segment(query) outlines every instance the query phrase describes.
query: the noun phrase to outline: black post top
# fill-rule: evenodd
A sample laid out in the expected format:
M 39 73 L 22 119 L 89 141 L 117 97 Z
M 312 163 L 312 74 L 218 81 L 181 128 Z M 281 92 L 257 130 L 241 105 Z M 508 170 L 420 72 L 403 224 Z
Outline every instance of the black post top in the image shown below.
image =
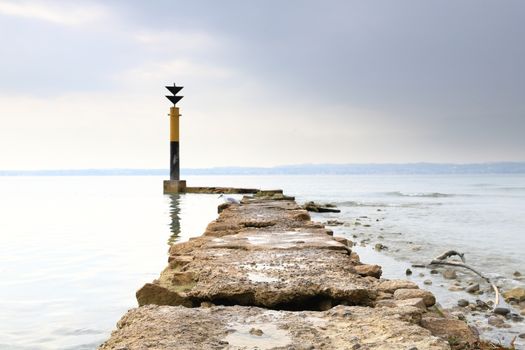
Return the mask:
M 174 107 L 178 101 L 184 97 L 182 96 L 176 96 L 178 92 L 184 88 L 181 86 L 176 86 L 175 82 L 173 85 L 174 86 L 166 86 L 166 87 L 173 95 L 174 96 L 168 95 L 165 96 L 173 103 Z

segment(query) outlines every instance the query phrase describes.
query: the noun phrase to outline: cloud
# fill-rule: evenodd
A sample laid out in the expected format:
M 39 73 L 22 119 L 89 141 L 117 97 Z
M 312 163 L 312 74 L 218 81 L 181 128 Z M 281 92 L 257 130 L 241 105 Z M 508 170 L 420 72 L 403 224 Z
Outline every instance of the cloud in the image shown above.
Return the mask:
M 61 25 L 70 26 L 82 25 L 103 19 L 108 15 L 102 6 L 93 4 L 78 6 L 78 3 L 74 4 L 71 2 L 55 2 L 15 1 L 0 1 L 0 14 L 2 15 L 18 17 L 43 21 Z
M 147 47 L 165 50 L 174 50 L 186 52 L 188 51 L 193 52 L 206 50 L 217 49 L 225 45 L 224 40 L 219 41 L 217 37 L 214 37 L 207 33 L 202 31 L 197 32 L 179 31 L 161 31 L 141 30 L 136 34 L 134 36 L 137 42 Z
M 218 66 L 182 59 L 175 60 L 147 63 L 118 74 L 115 78 L 122 83 L 129 83 L 137 85 L 147 84 L 151 83 L 158 84 L 171 79 L 179 79 L 182 81 L 192 81 L 198 79 L 203 79 L 210 80 L 231 78 L 235 73 L 229 68 Z

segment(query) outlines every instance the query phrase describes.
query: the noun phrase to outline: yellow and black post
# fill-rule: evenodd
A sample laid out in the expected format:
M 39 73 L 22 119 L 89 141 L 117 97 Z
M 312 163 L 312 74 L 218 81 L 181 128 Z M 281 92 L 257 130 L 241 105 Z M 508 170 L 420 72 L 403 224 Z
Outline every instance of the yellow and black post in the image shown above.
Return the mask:
M 179 125 L 180 113 L 178 107 L 174 106 L 170 108 L 170 180 L 175 181 L 180 181 L 180 170 L 179 147 Z
M 184 87 L 175 85 L 166 87 L 173 95 L 165 96 L 174 104 L 170 109 L 170 181 L 164 181 L 164 193 L 177 193 L 184 192 L 186 187 L 186 183 L 184 180 L 180 180 L 180 159 L 179 154 L 180 150 L 179 137 L 180 136 L 179 127 L 180 111 L 176 104 L 183 96 L 176 96 L 179 91 Z

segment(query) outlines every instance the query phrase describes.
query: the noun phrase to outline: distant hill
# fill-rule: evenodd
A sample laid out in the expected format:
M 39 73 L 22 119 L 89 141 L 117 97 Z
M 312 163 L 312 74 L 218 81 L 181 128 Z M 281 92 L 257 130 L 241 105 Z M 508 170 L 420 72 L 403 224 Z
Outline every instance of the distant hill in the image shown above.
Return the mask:
M 399 164 L 314 164 L 288 165 L 272 167 L 222 167 L 197 169 L 191 168 L 181 170 L 182 175 L 318 175 L 385 174 L 525 174 L 525 162 L 496 162 L 492 163 L 458 164 L 419 163 Z M 166 169 L 81 169 L 77 170 L 0 170 L 0 176 L 167 176 L 170 172 Z

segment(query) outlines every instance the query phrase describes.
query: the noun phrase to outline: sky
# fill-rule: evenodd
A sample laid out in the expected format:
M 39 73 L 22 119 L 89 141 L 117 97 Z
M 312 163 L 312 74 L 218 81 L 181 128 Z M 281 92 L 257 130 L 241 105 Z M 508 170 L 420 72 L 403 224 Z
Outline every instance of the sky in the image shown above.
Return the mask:
M 181 167 L 186 168 L 225 166 L 265 166 L 312 163 L 369 163 L 525 161 L 525 2 L 518 0 L 427 0 L 369 1 L 251 0 L 193 1 L 81 0 L 75 1 L 0 0 L 0 169 L 165 168 L 169 166 L 169 103 L 164 85 L 182 85 L 181 116 Z

